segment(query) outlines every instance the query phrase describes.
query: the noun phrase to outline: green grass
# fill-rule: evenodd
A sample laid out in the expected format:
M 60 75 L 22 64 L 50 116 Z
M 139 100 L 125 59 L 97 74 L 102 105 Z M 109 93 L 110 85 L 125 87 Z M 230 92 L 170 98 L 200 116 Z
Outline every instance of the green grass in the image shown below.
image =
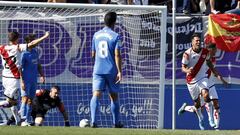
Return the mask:
M 26 127 L 6 126 L 2 126 L 4 127 L 0 127 L 0 135 L 240 135 L 240 131 L 238 130 L 222 130 L 218 131 L 210 130 L 205 131 L 195 130 L 160 130 L 156 129 L 152 130 L 148 129 L 129 129 L 125 128 L 121 129 L 107 128 L 94 128 L 96 129 L 90 128 L 69 127 Z

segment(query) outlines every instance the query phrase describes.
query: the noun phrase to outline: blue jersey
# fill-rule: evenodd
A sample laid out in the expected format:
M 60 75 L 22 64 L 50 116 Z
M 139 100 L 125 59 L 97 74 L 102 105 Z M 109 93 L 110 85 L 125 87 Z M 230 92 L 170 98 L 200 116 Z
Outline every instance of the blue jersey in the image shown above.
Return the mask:
M 37 82 L 38 72 L 38 54 L 36 50 L 35 49 L 31 49 L 31 51 L 25 51 L 22 55 L 22 67 L 23 79 L 25 83 L 34 82 L 36 83 Z
M 92 51 L 96 52 L 95 53 L 95 61 L 93 74 L 115 74 L 117 73 L 117 69 L 115 61 L 115 51 L 116 49 L 120 49 L 121 44 L 121 40 L 119 34 L 118 34 L 108 27 L 104 27 L 103 29 L 95 33 L 93 37 L 92 44 Z

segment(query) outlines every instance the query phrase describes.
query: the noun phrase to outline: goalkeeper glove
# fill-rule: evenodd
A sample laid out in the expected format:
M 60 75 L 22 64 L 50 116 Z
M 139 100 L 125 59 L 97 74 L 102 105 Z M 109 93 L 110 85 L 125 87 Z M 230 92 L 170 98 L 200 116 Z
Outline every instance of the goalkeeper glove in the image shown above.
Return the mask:
M 65 122 L 65 127 L 70 127 L 70 124 L 68 120 L 66 121 Z

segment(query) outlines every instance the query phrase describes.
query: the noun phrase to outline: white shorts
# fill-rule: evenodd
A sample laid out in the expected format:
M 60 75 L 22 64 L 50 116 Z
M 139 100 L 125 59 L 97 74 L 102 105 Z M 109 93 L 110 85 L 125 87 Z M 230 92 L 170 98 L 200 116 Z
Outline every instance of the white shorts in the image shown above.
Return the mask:
M 20 79 L 10 78 L 2 77 L 2 82 L 4 89 L 4 95 L 9 98 L 13 99 L 17 99 L 18 97 L 18 91 L 20 88 Z
M 198 81 L 195 83 L 191 84 L 187 84 L 188 89 L 190 94 L 192 98 L 193 101 L 194 99 L 194 101 L 198 98 L 201 93 L 202 90 L 204 89 L 208 89 L 208 85 L 207 87 L 208 82 L 208 78 L 202 78 L 202 79 Z
M 213 85 L 209 87 L 209 95 L 210 99 L 218 99 L 218 95 L 216 90 L 215 85 Z
M 215 80 L 215 79 L 212 75 L 209 79 L 208 85 L 209 89 L 209 95 L 210 99 L 218 99 L 218 95 L 215 87 L 215 82 L 214 84 Z

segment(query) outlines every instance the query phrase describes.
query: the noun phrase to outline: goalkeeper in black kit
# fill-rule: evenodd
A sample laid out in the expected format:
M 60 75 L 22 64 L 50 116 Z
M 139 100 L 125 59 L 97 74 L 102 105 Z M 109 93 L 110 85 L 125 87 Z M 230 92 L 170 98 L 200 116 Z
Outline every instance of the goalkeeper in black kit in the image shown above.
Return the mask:
M 63 115 L 65 123 L 65 126 L 70 126 L 69 120 L 68 118 L 68 114 L 64 107 L 64 105 L 61 101 L 60 96 L 59 98 L 60 88 L 57 86 L 53 86 L 50 91 L 48 90 L 41 89 L 36 91 L 36 95 L 33 100 L 32 107 L 32 112 L 31 114 L 34 121 L 34 125 L 37 126 L 41 126 L 44 120 L 44 117 L 48 110 L 52 109 L 53 108 L 58 107 L 59 110 Z

